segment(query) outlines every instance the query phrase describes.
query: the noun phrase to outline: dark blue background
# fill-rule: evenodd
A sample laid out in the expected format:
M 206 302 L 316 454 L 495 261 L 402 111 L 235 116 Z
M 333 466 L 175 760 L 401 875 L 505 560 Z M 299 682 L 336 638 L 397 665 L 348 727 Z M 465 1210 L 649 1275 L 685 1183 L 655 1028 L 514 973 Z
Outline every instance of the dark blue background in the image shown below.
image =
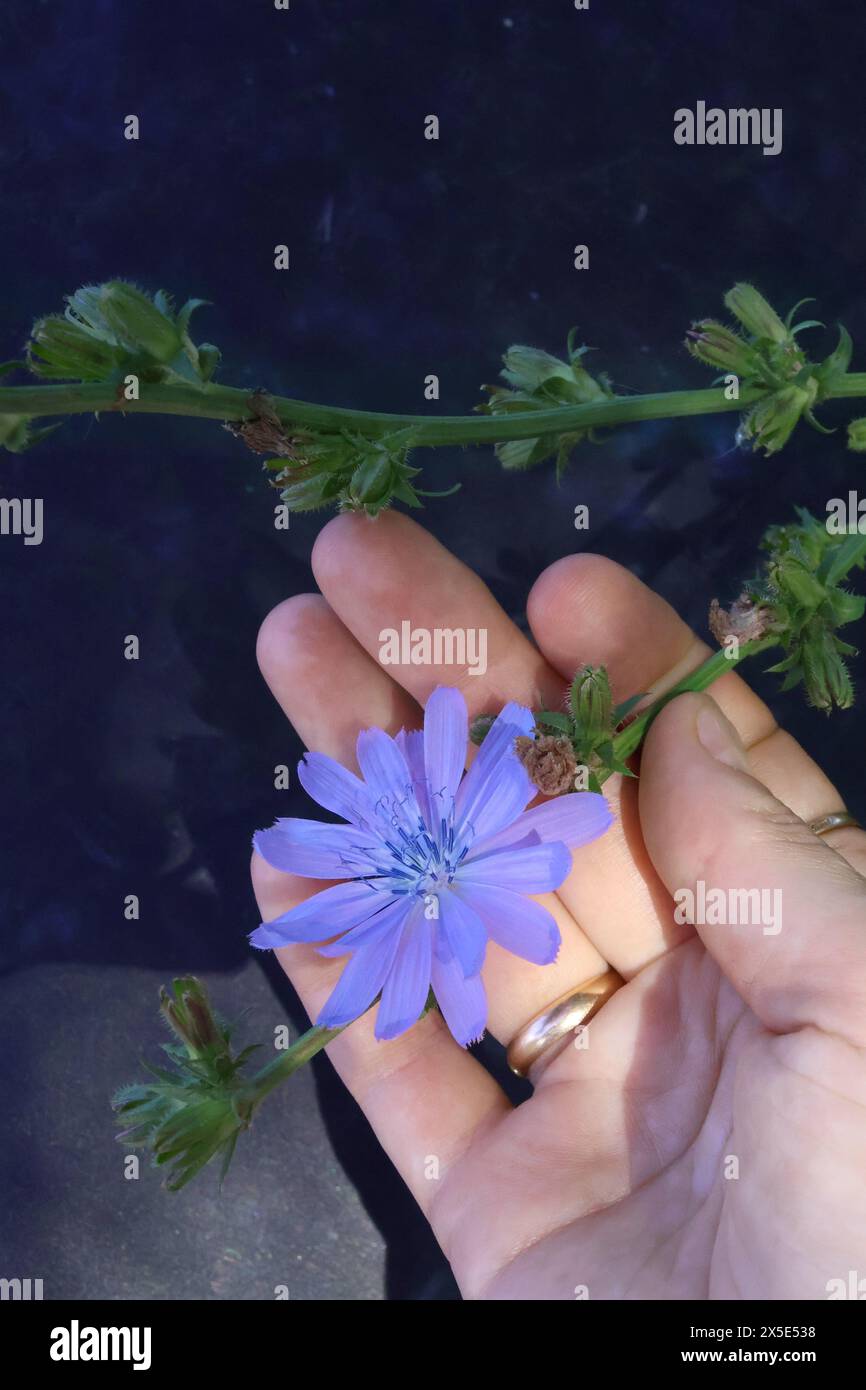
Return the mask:
M 865 339 L 863 7 L 831 0 L 593 2 L 581 13 L 567 0 L 401 0 L 401 4 L 294 0 L 287 14 L 263 0 L 6 0 L 0 20 L 0 251 L 0 359 L 18 354 L 34 316 L 54 310 L 79 283 L 119 276 L 214 302 L 196 318 L 197 333 L 223 348 L 222 381 L 368 409 L 467 411 L 512 341 L 559 349 L 575 323 L 621 390 L 663 390 L 710 381 L 681 346 L 690 319 L 720 310 L 720 296 L 738 277 L 753 280 L 783 309 L 808 293 L 819 297 L 816 315 Z M 303 1015 L 278 971 L 245 943 L 257 919 L 248 884 L 249 832 L 292 807 L 272 789 L 272 768 L 300 751 L 256 673 L 256 628 L 273 603 L 312 586 L 307 557 L 321 517 L 293 518 L 290 535 L 278 534 L 256 460 L 215 424 L 181 419 L 76 417 L 30 455 L 1 457 L 3 495 L 44 497 L 46 534 L 41 548 L 0 539 L 3 749 L 0 1024 L 4 1066 L 0 1275 L 44 1278 L 47 1297 L 268 1298 L 281 1282 L 298 1298 L 437 1298 L 455 1293 L 433 1242 L 326 1060 L 278 1094 L 245 1143 L 221 1200 L 210 1175 L 181 1197 L 164 1196 L 152 1171 L 124 1182 L 106 1098 L 162 1036 L 153 1014 L 157 984 L 178 970 L 200 972 L 227 1014 L 248 1005 L 250 1038 Z M 527 587 L 542 566 L 584 543 L 631 566 L 703 631 L 708 598 L 734 596 L 766 525 L 856 488 L 862 463 L 804 427 L 782 455 L 768 461 L 733 450 L 733 416 L 640 426 L 580 452 L 561 489 L 550 471 L 504 478 L 490 451 L 427 454 L 427 487 L 463 481 L 460 497 L 430 504 L 423 522 L 478 571 L 519 621 Z M 784 152 L 674 146 L 673 110 L 696 103 L 784 108 Z M 824 718 L 759 678 L 760 690 L 863 813 L 861 714 Z M 143 659 L 123 662 L 122 637 L 139 633 Z M 575 503 L 591 506 L 589 535 L 572 530 Z M 143 920 L 124 922 L 122 898 L 139 893 Z M 440 375 L 442 401 L 424 404 L 423 378 Z M 273 270 L 273 245 L 291 246 L 292 270 Z M 571 268 L 575 243 L 590 245 L 590 272 Z M 140 116 L 141 140 L 123 140 L 123 117 Z M 442 121 L 438 143 L 422 139 L 428 112 Z

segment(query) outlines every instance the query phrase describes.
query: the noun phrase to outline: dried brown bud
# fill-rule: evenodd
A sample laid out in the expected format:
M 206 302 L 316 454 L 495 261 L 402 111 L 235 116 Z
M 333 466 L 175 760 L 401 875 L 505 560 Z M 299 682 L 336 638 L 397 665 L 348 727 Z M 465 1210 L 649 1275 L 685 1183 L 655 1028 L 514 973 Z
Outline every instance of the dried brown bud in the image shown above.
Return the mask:
M 545 795 L 552 796 L 573 791 L 578 766 L 572 745 L 568 737 L 543 735 L 537 738 L 522 736 L 515 738 L 515 751 L 535 786 Z
M 291 459 L 298 457 L 295 447 L 299 440 L 287 437 L 279 419 L 274 410 L 267 392 L 259 390 L 251 394 L 247 402 L 253 418 L 244 421 L 226 422 L 224 427 L 236 437 L 241 438 L 253 452 Z
M 773 611 L 769 606 L 757 604 L 743 593 L 731 606 L 729 610 L 723 609 L 716 598 L 712 600 L 707 621 L 711 632 L 721 646 L 734 637 L 741 642 L 747 642 L 761 638 L 768 630 L 773 620 Z

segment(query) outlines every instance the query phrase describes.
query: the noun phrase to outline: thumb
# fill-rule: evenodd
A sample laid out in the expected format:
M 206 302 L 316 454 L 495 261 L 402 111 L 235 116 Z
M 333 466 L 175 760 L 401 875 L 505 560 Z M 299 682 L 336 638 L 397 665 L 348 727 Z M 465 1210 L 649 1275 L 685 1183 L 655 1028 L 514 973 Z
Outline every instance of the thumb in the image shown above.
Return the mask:
M 734 729 L 709 696 L 688 693 L 671 702 L 653 723 L 642 755 L 639 788 L 640 815 L 645 842 L 655 867 L 674 899 L 678 920 L 693 922 L 708 951 L 766 1027 L 782 1033 L 810 1025 L 866 1046 L 866 881 L 748 772 L 748 757 Z

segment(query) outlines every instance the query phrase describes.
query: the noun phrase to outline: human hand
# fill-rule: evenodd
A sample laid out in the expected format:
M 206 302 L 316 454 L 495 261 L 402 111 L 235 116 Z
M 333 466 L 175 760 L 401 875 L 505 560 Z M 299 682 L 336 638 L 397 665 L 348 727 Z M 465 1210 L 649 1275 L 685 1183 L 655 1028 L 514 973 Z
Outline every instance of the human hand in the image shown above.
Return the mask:
M 561 927 L 562 945 L 555 964 L 535 967 L 490 944 L 484 970 L 491 1032 L 505 1044 L 550 1001 L 612 965 L 627 981 L 589 1025 L 581 1047 L 569 1046 L 542 1071 L 531 1100 L 515 1109 L 474 1057 L 457 1047 L 435 1010 L 392 1043 L 374 1040 L 372 1010 L 334 1040 L 328 1053 L 430 1220 L 466 1297 L 518 1299 L 625 1298 L 826 1298 L 831 1279 L 846 1280 L 866 1246 L 866 894 L 866 836 L 849 828 L 818 839 L 807 823 L 841 805 L 839 793 L 733 672 L 712 686 L 712 696 L 680 696 L 657 717 L 643 751 L 639 782 L 611 780 L 604 789 L 617 819 L 606 835 L 576 852 L 574 871 L 558 892 L 541 898 Z M 659 694 L 701 661 L 707 650 L 661 599 L 613 562 L 589 555 L 568 556 L 541 574 L 528 597 L 528 617 L 537 648 L 518 632 L 477 577 L 406 517 L 386 512 L 376 523 L 346 515 L 328 524 L 315 543 L 313 569 L 322 594 L 293 597 L 268 615 L 259 638 L 259 662 L 272 691 L 305 743 L 353 767 L 356 734 L 362 727 L 417 728 L 426 696 L 441 682 L 462 687 L 472 713 L 497 711 L 508 699 L 555 708 L 579 664 L 606 664 L 619 700 L 643 689 Z M 378 665 L 379 632 L 409 619 L 413 628 L 487 628 L 489 669 L 477 677 L 453 667 Z M 675 921 L 674 893 L 703 881 L 709 889 L 780 890 L 781 924 L 688 926 Z M 313 1017 L 344 964 L 299 944 L 277 954 Z M 254 855 L 252 876 L 264 920 L 281 915 L 321 885 L 277 872 Z

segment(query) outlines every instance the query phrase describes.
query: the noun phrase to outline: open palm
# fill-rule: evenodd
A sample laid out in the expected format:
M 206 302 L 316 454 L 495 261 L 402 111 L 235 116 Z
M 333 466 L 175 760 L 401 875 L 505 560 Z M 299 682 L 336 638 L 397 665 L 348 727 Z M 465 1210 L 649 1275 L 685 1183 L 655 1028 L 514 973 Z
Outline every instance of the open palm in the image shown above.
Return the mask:
M 531 1099 L 515 1109 L 476 1059 L 458 1047 L 435 1011 L 394 1042 L 376 1042 L 369 1014 L 332 1042 L 328 1053 L 430 1220 L 465 1296 L 514 1299 L 633 1298 L 823 1298 L 866 1260 L 866 865 L 866 836 L 849 828 L 818 840 L 807 823 L 842 804 L 831 784 L 734 672 L 704 696 L 680 696 L 657 719 L 644 750 L 640 780 L 604 786 L 617 820 L 607 835 L 575 852 L 574 872 L 556 894 L 541 898 L 561 926 L 562 947 L 554 965 L 533 966 L 490 944 L 484 970 L 491 1032 L 506 1044 L 531 1017 L 567 990 L 612 965 L 628 981 L 580 1036 L 543 1070 Z M 660 598 L 612 561 L 572 555 L 549 567 L 534 584 L 526 606 L 535 646 L 516 629 L 479 579 L 408 518 L 386 513 L 376 522 L 344 515 L 321 531 L 312 560 L 320 594 L 292 597 L 268 615 L 259 637 L 259 662 L 272 692 L 306 744 L 353 766 L 356 735 L 363 727 L 418 728 L 426 696 L 440 683 L 461 686 L 472 713 L 497 712 L 508 699 L 556 708 L 578 665 L 606 664 L 618 699 L 667 688 L 702 660 L 707 650 Z M 408 620 L 414 629 L 487 629 L 488 668 L 481 676 L 453 666 L 379 665 L 380 632 Z M 766 890 L 782 916 L 762 924 L 693 926 L 678 923 L 672 894 L 701 882 L 721 890 Z M 344 963 L 297 944 L 277 953 L 313 1017 Z M 254 885 L 264 921 L 286 912 L 321 885 L 278 872 L 253 856 Z

